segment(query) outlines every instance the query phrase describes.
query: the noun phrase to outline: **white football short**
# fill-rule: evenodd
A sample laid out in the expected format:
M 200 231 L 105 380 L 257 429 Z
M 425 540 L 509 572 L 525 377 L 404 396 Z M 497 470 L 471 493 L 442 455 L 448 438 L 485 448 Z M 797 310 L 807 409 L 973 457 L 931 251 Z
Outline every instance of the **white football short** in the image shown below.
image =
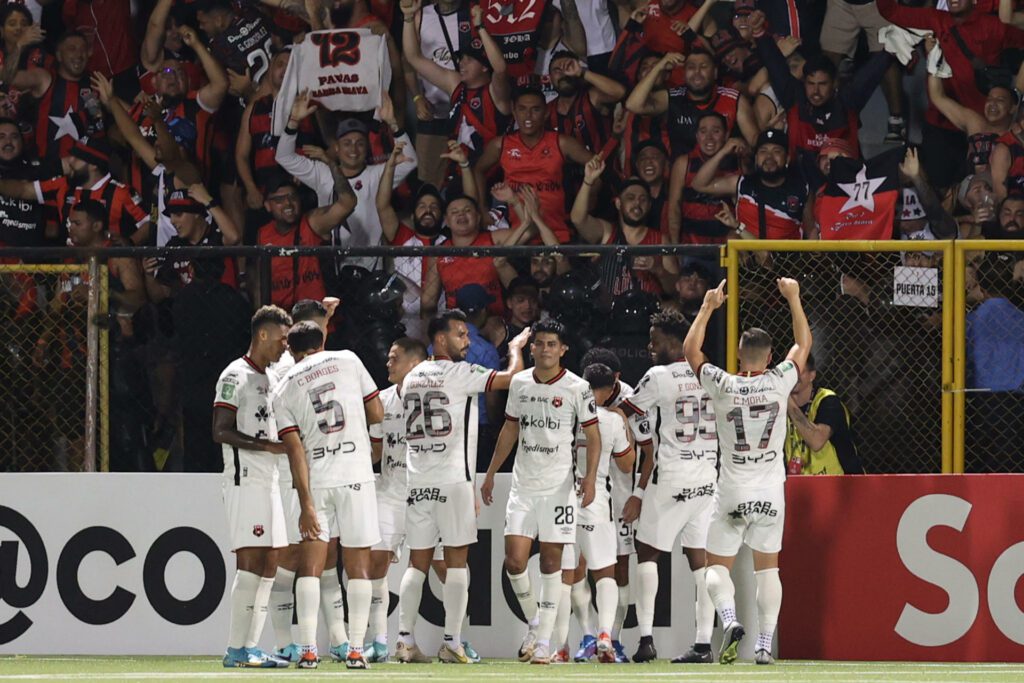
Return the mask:
M 777 484 L 767 488 L 720 490 L 716 493 L 706 547 L 709 553 L 726 557 L 735 556 L 743 543 L 757 552 L 776 553 L 781 552 L 785 513 L 784 484 Z
M 576 548 L 586 561 L 588 570 L 594 571 L 610 567 L 616 563 L 616 524 L 608 519 L 600 522 L 581 524 L 577 525 Z
M 381 541 L 374 481 L 369 481 L 328 488 L 314 489 L 311 492 L 321 532 L 318 540 L 327 541 L 338 536 L 343 547 L 355 548 L 372 547 Z
M 300 508 L 297 491 L 289 485 L 280 489 L 280 496 L 282 504 L 286 526 L 287 538 L 289 544 L 296 544 L 301 542 L 301 535 L 299 529 L 299 524 Z
M 275 489 L 256 486 L 237 486 L 230 483 L 225 483 L 222 491 L 228 525 L 229 536 L 232 551 L 242 548 L 251 547 L 279 548 L 288 546 L 285 518 L 279 494 Z
M 576 516 L 578 501 L 571 477 L 562 488 L 553 493 L 542 495 L 536 495 L 519 491 L 513 486 L 507 503 L 504 535 L 514 535 L 537 539 L 541 542 L 570 544 L 575 543 L 576 529 Z
M 474 482 L 465 481 L 449 484 L 419 486 L 410 482 L 406 515 L 406 543 L 411 550 L 433 548 L 439 544 L 448 547 L 458 547 L 474 544 L 477 540 Z
M 677 538 L 681 536 L 681 546 L 689 548 L 705 548 L 715 489 L 714 483 L 687 487 L 652 482 L 648 486 L 642 502 L 641 513 L 637 523 L 636 540 L 663 552 L 672 552 Z
M 399 555 L 406 536 L 405 525 L 407 502 L 383 495 L 378 492 L 377 501 L 378 520 L 380 528 L 381 541 L 373 546 L 372 550 L 390 552 L 397 557 Z
M 635 524 L 625 522 L 622 518 L 623 507 L 632 494 L 633 473 L 623 473 L 614 465 L 609 469 L 611 482 L 611 501 L 613 517 L 617 525 L 616 539 L 618 556 L 629 555 L 635 553 L 634 537 L 635 533 Z

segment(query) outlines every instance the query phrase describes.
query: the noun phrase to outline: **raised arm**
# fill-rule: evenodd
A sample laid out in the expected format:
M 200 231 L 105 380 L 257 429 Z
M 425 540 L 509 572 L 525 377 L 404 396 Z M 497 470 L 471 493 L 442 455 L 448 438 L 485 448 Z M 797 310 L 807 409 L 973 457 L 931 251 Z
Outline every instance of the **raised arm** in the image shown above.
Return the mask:
M 316 192 L 318 197 L 318 204 L 322 206 L 330 203 L 333 198 L 334 179 L 329 167 L 322 162 L 313 160 L 298 154 L 295 149 L 298 129 L 300 122 L 317 110 L 316 103 L 311 103 L 308 90 L 304 90 L 296 96 L 286 127 L 279 140 L 274 159 L 285 171 Z
M 952 124 L 962 131 L 967 131 L 973 117 L 980 119 L 983 125 L 984 119 L 974 111 L 961 105 L 946 94 L 943 85 L 943 80 L 929 73 L 927 80 L 927 88 L 930 101 Z
M 725 290 L 726 281 L 722 280 L 717 287 L 706 292 L 703 304 L 694 319 L 684 341 L 684 355 L 688 364 L 696 375 L 700 378 L 700 367 L 707 362 L 707 358 L 702 349 L 706 334 L 706 329 L 711 316 L 725 301 L 727 297 Z
M 489 88 L 497 109 L 503 114 L 507 115 L 511 112 L 512 84 L 508 74 L 508 69 L 501 48 L 489 32 L 483 20 L 483 11 L 480 5 L 474 5 L 471 9 L 471 18 L 482 44 L 486 56 L 491 66 L 491 79 Z
M 414 0 L 409 4 L 401 3 L 401 9 L 403 16 L 403 54 L 406 60 L 420 76 L 445 92 L 450 96 L 459 84 L 460 78 L 457 71 L 445 68 L 425 57 L 422 53 L 418 27 L 422 20 L 421 6 L 423 0 Z
M 710 159 L 704 163 L 695 175 L 692 181 L 693 189 L 701 193 L 722 197 L 733 197 L 736 193 L 740 176 L 734 175 L 715 179 L 721 164 L 727 156 L 746 148 L 746 143 L 738 138 L 729 138 L 720 150 Z
M 215 112 L 219 109 L 227 94 L 229 83 L 225 69 L 212 55 L 199 38 L 195 30 L 188 26 L 181 26 L 179 30 L 183 43 L 194 51 L 208 79 L 208 83 L 199 90 L 196 96 L 197 101 L 203 109 L 209 112 Z
M 570 218 L 577 231 L 584 241 L 590 244 L 599 244 L 604 242 L 606 232 L 610 230 L 610 224 L 606 221 L 590 214 L 590 205 L 594 184 L 599 180 L 605 169 L 605 162 L 599 155 L 593 157 L 584 168 L 584 177 L 582 185 L 574 200 L 570 214 Z
M 488 188 L 486 179 L 488 174 L 499 162 L 503 137 L 499 136 L 492 139 L 485 146 L 473 169 L 477 191 L 477 198 L 480 210 L 484 211 L 488 204 Z
M 685 181 L 689 165 L 689 157 L 683 154 L 673 162 L 670 175 L 668 202 L 668 232 L 672 244 L 679 244 L 682 230 L 682 206 L 684 199 Z
M 668 110 L 669 94 L 667 90 L 660 90 L 654 91 L 654 86 L 661 72 L 670 72 L 685 62 L 685 57 L 678 53 L 668 53 L 641 79 L 625 101 L 626 110 L 644 116 L 660 115 Z
M 783 296 L 787 301 L 790 307 L 795 343 L 785 358 L 794 362 L 800 369 L 804 368 L 812 345 L 812 336 L 808 321 L 802 306 L 800 295 L 799 283 L 794 279 L 782 277 L 778 279 L 778 287 Z
M 799 91 L 802 86 L 801 82 L 792 75 L 786 60 L 772 36 L 766 32 L 764 13 L 759 10 L 751 14 L 749 20 L 755 39 L 756 51 L 767 70 L 770 83 L 775 94 L 782 106 L 787 109 L 791 107 L 796 103 Z
M 929 224 L 930 228 L 937 239 L 950 239 L 958 237 L 958 226 L 956 221 L 944 207 L 941 201 L 926 179 L 920 165 L 917 148 L 909 147 L 906 152 L 904 161 L 900 167 L 901 172 L 910 180 L 914 187 Z
M 248 102 L 243 112 L 235 147 L 235 162 L 238 175 L 245 189 L 246 199 L 249 209 L 258 210 L 263 207 L 263 197 L 253 175 L 251 166 L 252 140 L 250 133 L 250 120 L 254 108 L 255 100 Z
M 167 22 L 174 0 L 157 0 L 148 20 L 145 35 L 141 49 L 140 60 L 143 68 L 150 72 L 157 71 L 162 61 Z
M 214 204 L 212 196 L 202 183 L 196 183 L 188 187 L 188 193 L 190 197 L 205 207 L 213 219 L 222 234 L 224 246 L 234 246 L 240 244 L 242 235 L 240 227 L 236 224 L 227 211 L 219 204 Z
M 405 147 L 405 143 L 396 143 L 385 165 L 375 198 L 375 204 L 379 217 L 383 235 L 386 241 L 390 243 L 395 239 L 399 226 L 399 218 L 392 204 L 393 184 L 395 173 L 395 166 L 404 159 L 403 151 Z
M 531 329 L 527 327 L 515 337 L 509 341 L 508 364 L 506 369 L 495 373 L 490 385 L 490 391 L 501 391 L 508 390 L 513 376 L 524 369 L 524 362 L 522 354 L 522 350 L 529 341 Z

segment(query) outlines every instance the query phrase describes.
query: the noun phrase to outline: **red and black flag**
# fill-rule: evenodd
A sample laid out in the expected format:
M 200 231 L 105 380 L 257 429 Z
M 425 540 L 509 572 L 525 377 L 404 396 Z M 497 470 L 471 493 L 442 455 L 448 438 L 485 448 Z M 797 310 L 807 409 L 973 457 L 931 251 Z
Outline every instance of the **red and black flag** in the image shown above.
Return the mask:
M 894 237 L 895 210 L 900 197 L 899 164 L 903 154 L 902 149 L 888 151 L 865 162 L 847 157 L 838 157 L 832 160 L 826 184 L 818 191 L 814 210 L 821 240 L 888 240 Z

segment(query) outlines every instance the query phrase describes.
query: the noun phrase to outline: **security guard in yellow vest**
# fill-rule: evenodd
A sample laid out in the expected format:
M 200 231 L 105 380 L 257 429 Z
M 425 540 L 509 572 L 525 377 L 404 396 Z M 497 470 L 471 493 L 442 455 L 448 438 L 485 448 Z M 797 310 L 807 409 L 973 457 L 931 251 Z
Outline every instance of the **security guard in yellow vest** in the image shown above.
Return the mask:
M 857 452 L 848 411 L 833 390 L 822 388 L 815 389 L 816 370 L 813 356 L 809 356 L 804 368 L 800 370 L 799 381 L 790 397 L 788 409 L 787 439 L 785 449 L 787 468 L 790 474 L 824 474 L 835 475 L 864 473 L 863 465 Z

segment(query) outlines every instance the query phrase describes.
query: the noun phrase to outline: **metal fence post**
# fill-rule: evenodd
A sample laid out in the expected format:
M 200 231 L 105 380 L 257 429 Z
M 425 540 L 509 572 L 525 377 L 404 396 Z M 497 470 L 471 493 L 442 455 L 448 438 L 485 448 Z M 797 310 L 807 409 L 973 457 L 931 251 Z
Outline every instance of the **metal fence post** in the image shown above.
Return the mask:
M 98 383 L 99 373 L 99 321 L 101 292 L 100 281 L 101 275 L 98 257 L 94 255 L 89 257 L 88 266 L 89 287 L 88 291 L 86 333 L 87 348 L 85 410 L 85 437 L 83 471 L 95 472 L 97 468 Z
M 955 425 L 955 396 L 962 396 L 962 392 L 957 391 L 956 372 L 956 338 L 961 336 L 962 328 L 958 327 L 955 320 L 955 312 L 962 306 L 963 286 L 959 258 L 960 251 L 953 242 L 948 242 L 943 249 L 942 288 L 943 292 L 942 317 L 942 455 L 941 465 L 943 474 L 955 472 L 954 465 L 955 440 L 957 436 Z

